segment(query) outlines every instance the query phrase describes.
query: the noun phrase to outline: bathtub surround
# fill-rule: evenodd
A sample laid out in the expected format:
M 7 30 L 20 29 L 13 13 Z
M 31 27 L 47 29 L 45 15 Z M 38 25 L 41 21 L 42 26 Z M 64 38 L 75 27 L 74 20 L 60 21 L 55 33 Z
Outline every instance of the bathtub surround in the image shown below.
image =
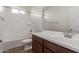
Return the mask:
M 2 24 L 0 19 L 0 25 L 3 27 L 0 27 L 0 37 L 1 35 L 0 40 L 2 40 L 2 44 L 1 42 L 0 45 L 4 46 L 2 47 L 0 47 L 0 50 L 7 51 L 5 50 L 10 49 L 14 47 L 22 46 L 23 44 L 22 40 L 29 38 L 30 38 L 31 33 L 29 36 L 29 33 L 31 28 L 30 20 L 29 21 L 27 13 L 25 14 L 20 14 L 12 13 L 12 9 L 7 7 L 3 7 L 3 9 L 1 13 L 0 11 L 0 16 L 4 18 L 5 19 Z M 22 8 L 21 10 L 23 10 Z M 29 24 L 30 24 L 30 25 L 27 25 Z
M 3 40 L 6 41 L 12 41 L 10 40 L 14 41 L 13 40 L 23 39 L 28 37 L 28 34 L 30 30 L 30 26 L 28 25 L 30 22 L 29 18 L 28 20 L 28 15 L 26 14 L 20 14 L 12 13 L 11 9 L 12 10 L 13 9 L 7 8 L 5 8 L 5 19 L 6 19 L 3 25 L 3 31 L 4 29 L 3 34 Z

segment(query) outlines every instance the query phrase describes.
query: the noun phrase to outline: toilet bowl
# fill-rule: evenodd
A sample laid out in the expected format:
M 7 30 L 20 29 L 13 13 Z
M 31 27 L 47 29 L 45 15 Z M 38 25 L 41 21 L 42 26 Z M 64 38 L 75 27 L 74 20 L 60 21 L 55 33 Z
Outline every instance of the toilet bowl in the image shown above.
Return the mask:
M 24 45 L 24 50 L 28 50 L 32 48 L 32 39 L 26 39 L 22 41 Z

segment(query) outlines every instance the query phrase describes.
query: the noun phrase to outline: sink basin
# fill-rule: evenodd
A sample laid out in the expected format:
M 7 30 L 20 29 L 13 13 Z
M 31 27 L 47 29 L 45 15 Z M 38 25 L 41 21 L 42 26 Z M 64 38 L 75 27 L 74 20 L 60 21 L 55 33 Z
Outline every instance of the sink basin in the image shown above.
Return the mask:
M 70 38 L 65 37 L 65 40 L 79 40 L 79 37 L 77 36 L 72 36 L 74 37 Z
M 43 31 L 40 33 L 45 34 L 62 34 L 62 32 L 50 31 Z
M 64 37 L 64 33 L 62 32 L 49 31 L 43 31 L 37 34 L 47 37 L 46 38 L 52 37 L 50 38 L 52 38 L 56 40 L 56 39 L 59 40 L 79 40 L 79 34 L 73 33 L 72 34 L 72 38 L 70 38 Z
M 72 39 L 77 40 L 79 40 L 79 34 L 74 34 L 72 37 Z
M 40 33 L 42 34 L 52 36 L 64 36 L 62 32 L 58 32 L 52 31 L 44 31 Z
M 79 35 L 74 35 L 73 38 L 79 38 Z

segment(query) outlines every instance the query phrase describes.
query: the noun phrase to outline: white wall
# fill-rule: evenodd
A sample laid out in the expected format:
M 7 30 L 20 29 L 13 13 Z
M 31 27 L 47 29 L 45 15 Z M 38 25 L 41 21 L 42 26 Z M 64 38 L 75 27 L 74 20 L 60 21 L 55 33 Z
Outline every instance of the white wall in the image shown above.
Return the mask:
M 35 32 L 40 32 L 42 29 L 42 19 L 39 17 L 35 17 L 31 16 L 32 27 L 32 31 Z
M 34 32 L 38 32 L 42 31 L 42 7 L 38 6 L 40 7 L 34 7 L 36 6 L 33 7 L 32 5 L 31 9 L 30 20 L 31 18 L 32 30 Z
M 71 15 L 71 27 L 73 32 L 79 33 L 79 6 L 78 6 L 71 7 L 71 11 L 70 9 Z
M 68 7 L 60 7 L 54 6 L 56 7 L 52 7 L 47 10 L 45 14 L 46 14 L 48 18 L 46 19 L 45 17 L 44 29 L 48 30 L 61 31 L 65 31 L 69 30 L 70 26 L 70 8 Z
M 67 6 L 69 7 L 64 6 L 60 7 L 61 6 L 56 7 L 58 6 L 53 7 L 55 6 L 51 7 L 45 12 L 46 17 L 47 16 L 44 21 L 44 29 L 47 30 L 61 31 L 70 31 L 68 30 L 72 29 L 72 32 L 79 33 L 79 6 L 69 6 L 71 7 Z

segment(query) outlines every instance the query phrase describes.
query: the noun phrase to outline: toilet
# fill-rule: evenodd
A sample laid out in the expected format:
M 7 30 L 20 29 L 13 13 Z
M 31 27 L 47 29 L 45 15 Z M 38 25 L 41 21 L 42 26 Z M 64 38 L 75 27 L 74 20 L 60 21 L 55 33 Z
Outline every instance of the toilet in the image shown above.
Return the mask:
M 26 39 L 22 41 L 24 46 L 24 50 L 27 50 L 32 49 L 32 39 Z

